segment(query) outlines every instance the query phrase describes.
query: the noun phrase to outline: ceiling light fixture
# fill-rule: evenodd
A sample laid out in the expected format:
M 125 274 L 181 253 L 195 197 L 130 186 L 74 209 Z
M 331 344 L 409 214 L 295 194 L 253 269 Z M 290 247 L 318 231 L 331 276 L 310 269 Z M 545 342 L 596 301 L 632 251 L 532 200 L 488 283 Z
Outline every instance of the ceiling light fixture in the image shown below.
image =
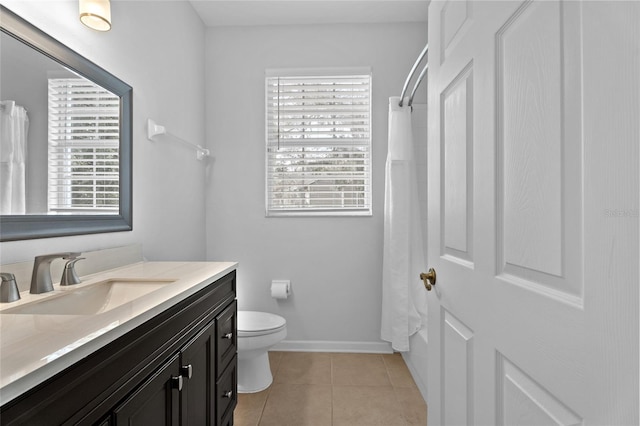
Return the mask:
M 111 17 L 110 4 L 109 0 L 79 0 L 79 16 L 82 23 L 88 27 L 98 31 L 109 31 L 111 28 Z

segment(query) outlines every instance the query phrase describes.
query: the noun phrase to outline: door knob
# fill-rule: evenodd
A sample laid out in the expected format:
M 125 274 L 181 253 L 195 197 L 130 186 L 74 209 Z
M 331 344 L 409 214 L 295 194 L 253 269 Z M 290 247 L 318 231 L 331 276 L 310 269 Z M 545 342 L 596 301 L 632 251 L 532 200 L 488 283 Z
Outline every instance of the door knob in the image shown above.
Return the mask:
M 428 291 L 432 291 L 432 286 L 436 286 L 436 273 L 435 269 L 432 268 L 431 267 L 427 273 L 422 273 L 420 274 L 420 278 L 423 282 L 425 287 Z

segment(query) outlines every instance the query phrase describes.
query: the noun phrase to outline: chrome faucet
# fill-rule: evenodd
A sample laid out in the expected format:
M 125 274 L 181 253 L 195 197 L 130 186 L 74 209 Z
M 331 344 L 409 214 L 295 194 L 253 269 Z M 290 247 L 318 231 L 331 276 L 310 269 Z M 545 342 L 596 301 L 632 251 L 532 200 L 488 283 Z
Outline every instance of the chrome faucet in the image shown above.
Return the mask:
M 49 254 L 35 257 L 30 289 L 30 294 L 38 294 L 53 291 L 53 286 L 51 276 L 50 265 L 52 261 L 59 258 L 66 259 L 74 259 L 80 256 L 82 253 L 68 252 L 63 253 Z

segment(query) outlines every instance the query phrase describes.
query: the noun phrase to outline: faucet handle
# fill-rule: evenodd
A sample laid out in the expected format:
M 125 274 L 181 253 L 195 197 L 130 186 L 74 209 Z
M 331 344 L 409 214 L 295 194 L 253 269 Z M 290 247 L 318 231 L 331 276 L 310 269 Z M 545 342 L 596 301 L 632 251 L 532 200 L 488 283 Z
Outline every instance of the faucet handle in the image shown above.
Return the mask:
M 75 270 L 75 263 L 86 258 L 81 257 L 69 257 L 70 260 L 66 261 L 60 283 L 61 286 L 67 286 L 81 283 L 81 281 L 77 274 Z M 67 259 L 66 257 L 62 259 Z M 80 255 L 78 252 L 78 256 Z
M 21 299 L 14 274 L 10 273 L 0 273 L 1 282 L 0 283 L 0 303 L 11 302 Z
M 35 263 L 47 262 L 51 262 L 52 260 L 61 258 L 64 259 L 73 259 L 80 256 L 82 253 L 74 252 L 61 252 L 59 253 L 46 254 L 35 256 Z
M 85 259 L 79 257 L 83 254 L 82 253 L 76 252 L 69 252 L 67 253 L 62 253 L 62 259 L 65 260 L 76 260 Z
M 12 273 L 0 272 L 0 278 L 2 282 L 9 281 L 15 281 L 15 275 Z

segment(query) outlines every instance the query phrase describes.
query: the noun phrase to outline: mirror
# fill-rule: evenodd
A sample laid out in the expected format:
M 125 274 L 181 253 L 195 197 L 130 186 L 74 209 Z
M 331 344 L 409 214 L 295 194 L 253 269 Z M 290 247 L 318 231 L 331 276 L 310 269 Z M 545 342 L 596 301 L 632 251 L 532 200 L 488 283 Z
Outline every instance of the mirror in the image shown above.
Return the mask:
M 0 241 L 6 241 L 131 230 L 132 226 L 132 157 L 132 87 L 67 47 L 0 5 Z

